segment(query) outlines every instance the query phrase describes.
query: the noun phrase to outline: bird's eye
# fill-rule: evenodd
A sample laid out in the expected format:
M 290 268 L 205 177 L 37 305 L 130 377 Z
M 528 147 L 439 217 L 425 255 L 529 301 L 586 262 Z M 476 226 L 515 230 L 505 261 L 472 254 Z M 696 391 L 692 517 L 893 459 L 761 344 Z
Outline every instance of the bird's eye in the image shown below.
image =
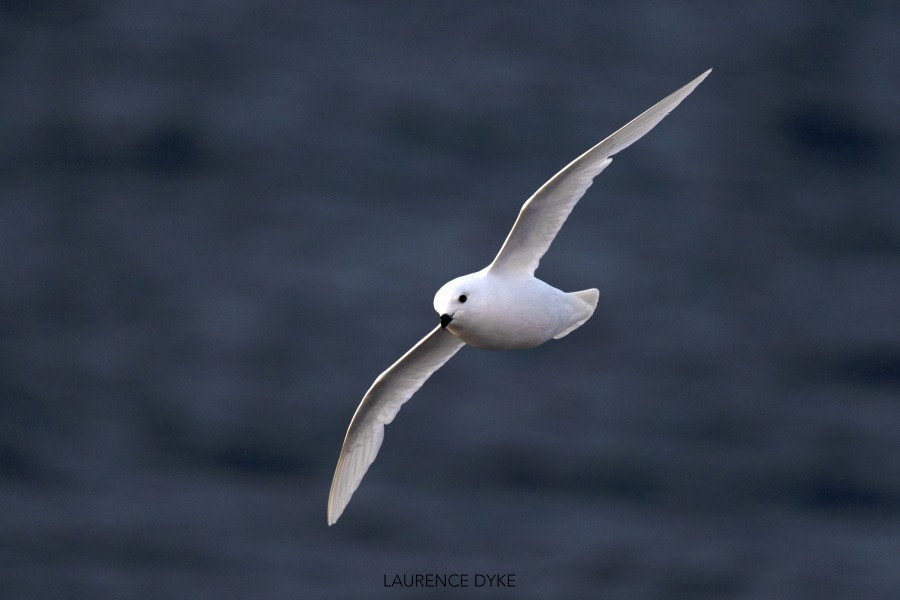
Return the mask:
M 461 303 L 465 303 L 467 299 L 467 296 L 464 294 L 459 296 L 458 301 Z

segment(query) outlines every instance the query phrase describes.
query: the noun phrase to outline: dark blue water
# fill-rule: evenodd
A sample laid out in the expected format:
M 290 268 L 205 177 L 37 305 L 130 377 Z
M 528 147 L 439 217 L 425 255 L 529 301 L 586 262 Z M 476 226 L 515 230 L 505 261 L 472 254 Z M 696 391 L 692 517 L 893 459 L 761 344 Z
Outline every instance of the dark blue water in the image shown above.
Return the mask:
M 0 3 L 0 595 L 4 598 L 640 598 L 831 599 L 900 597 L 900 209 L 898 201 L 900 19 L 892 3 L 631 3 L 605 7 L 592 3 L 344 3 L 326 6 L 223 2 L 93 2 Z M 371 380 L 434 325 L 431 296 L 448 279 L 481 268 L 493 257 L 527 195 L 580 152 L 710 66 L 712 76 L 650 135 L 620 155 L 579 204 L 541 265 L 540 276 L 565 290 L 599 287 L 602 301 L 591 321 L 564 340 L 516 354 L 465 349 L 421 389 L 389 428 L 381 454 L 336 527 L 325 526 L 326 497 L 345 427 Z M 406 573 L 515 574 L 515 590 L 384 588 L 384 578 Z

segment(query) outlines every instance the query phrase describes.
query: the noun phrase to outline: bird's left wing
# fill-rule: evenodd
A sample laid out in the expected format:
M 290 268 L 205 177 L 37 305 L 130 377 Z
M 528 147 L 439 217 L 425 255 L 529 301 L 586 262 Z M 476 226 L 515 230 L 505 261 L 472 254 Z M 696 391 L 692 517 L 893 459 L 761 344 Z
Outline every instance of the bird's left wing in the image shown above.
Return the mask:
M 449 332 L 438 326 L 378 377 L 365 395 L 354 415 L 347 431 L 334 476 L 328 502 L 328 524 L 333 525 L 337 521 L 381 447 L 384 435 L 384 425 L 391 423 L 403 404 L 417 391 L 432 374 L 444 364 L 465 344 Z
M 684 86 L 660 101 L 570 163 L 542 186 L 525 202 L 513 227 L 489 269 L 495 272 L 533 275 L 540 261 L 573 208 L 592 183 L 593 179 L 612 161 L 611 157 L 639 139 L 654 127 L 707 77 L 712 70 L 708 70 Z

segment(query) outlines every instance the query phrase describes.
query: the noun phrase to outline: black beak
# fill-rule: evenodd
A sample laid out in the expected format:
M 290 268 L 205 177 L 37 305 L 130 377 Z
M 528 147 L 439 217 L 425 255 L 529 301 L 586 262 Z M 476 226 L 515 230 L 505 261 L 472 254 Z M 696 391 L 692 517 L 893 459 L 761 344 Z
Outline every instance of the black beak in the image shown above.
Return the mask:
M 450 315 L 446 314 L 442 314 L 440 317 L 440 324 L 442 329 L 446 329 L 447 325 L 452 321 L 452 317 Z

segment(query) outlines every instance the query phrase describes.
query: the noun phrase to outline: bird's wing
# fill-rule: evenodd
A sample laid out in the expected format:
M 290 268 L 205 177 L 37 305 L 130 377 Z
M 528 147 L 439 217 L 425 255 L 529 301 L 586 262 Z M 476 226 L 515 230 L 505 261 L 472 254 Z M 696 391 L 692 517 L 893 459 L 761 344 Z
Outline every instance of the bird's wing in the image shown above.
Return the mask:
M 391 423 L 403 404 L 417 391 L 432 374 L 444 364 L 465 344 L 449 332 L 438 326 L 378 377 L 366 393 L 352 419 L 345 437 L 333 480 L 328 502 L 328 525 L 334 524 L 340 516 L 378 452 L 383 441 L 385 425 Z
M 545 253 L 573 208 L 591 184 L 593 180 L 611 161 L 610 157 L 632 144 L 651 130 L 704 80 L 712 70 L 708 70 L 694 80 L 657 103 L 611 135 L 574 160 L 543 185 L 525 202 L 513 227 L 496 257 L 489 267 L 493 272 L 533 274 Z

